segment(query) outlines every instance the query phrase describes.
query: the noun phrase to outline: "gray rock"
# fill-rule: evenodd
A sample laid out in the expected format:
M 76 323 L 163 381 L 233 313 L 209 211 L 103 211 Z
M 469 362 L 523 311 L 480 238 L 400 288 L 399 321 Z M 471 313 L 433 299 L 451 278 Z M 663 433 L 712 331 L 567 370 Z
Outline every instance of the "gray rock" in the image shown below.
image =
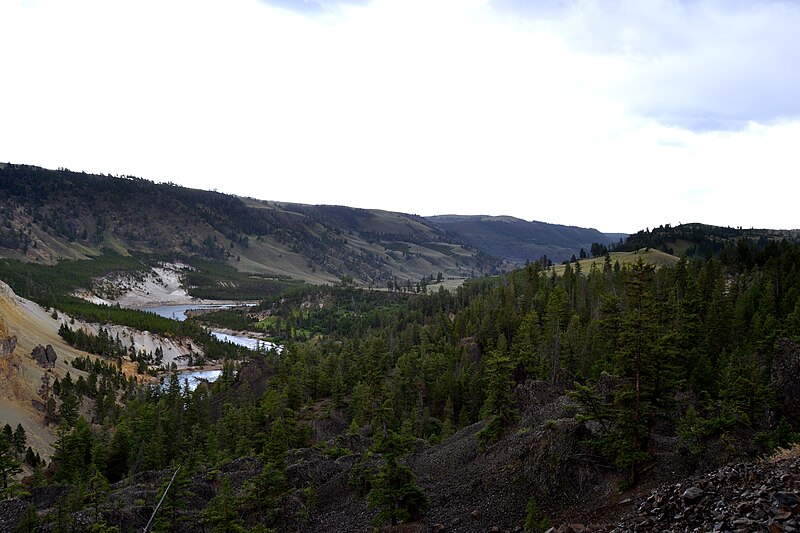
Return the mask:
M 687 505 L 692 505 L 698 502 L 704 495 L 704 490 L 694 486 L 687 489 L 683 493 L 682 497 L 684 501 Z
M 17 340 L 17 336 L 12 336 L 9 338 L 0 339 L 0 357 L 5 357 L 11 354 L 14 350 L 16 346 Z
M 48 344 L 45 349 L 46 353 L 47 361 L 53 368 L 57 359 L 57 356 L 55 351 L 52 345 Z
M 787 492 L 777 492 L 773 494 L 773 498 L 778 501 L 779 504 L 786 507 L 793 507 L 800 504 L 800 498 L 795 493 Z
M 54 368 L 57 357 L 56 353 L 52 346 L 48 344 L 46 347 L 39 345 L 34 348 L 31 355 L 42 368 Z

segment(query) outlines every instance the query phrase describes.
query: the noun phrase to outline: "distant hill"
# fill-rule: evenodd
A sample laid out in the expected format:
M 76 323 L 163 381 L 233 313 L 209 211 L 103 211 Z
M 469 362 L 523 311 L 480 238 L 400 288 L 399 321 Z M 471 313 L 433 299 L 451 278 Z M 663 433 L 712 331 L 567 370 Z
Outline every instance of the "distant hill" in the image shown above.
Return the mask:
M 301 280 L 312 283 L 328 283 L 350 278 L 362 285 L 384 286 L 391 281 L 414 282 L 442 275 L 447 278 L 464 278 L 494 274 L 545 255 L 557 262 L 578 254 L 581 248 L 588 250 L 593 242 L 609 244 L 620 239 L 621 234 L 603 234 L 596 230 L 527 221 L 506 217 L 452 216 L 422 217 L 401 213 L 336 206 L 292 204 L 265 201 L 153 182 L 136 177 L 95 175 L 63 169 L 51 170 L 25 165 L 8 164 L 0 166 L 0 256 L 50 264 L 62 258 L 80 259 L 98 255 L 105 248 L 124 254 L 134 251 L 156 254 L 197 256 L 228 264 L 241 271 Z
M 426 217 L 433 225 L 441 229 L 454 239 L 462 241 L 489 254 L 504 258 L 517 264 L 523 264 L 528 260 L 533 261 L 545 255 L 556 263 L 569 259 L 574 255 L 578 257 L 581 247 L 588 253 L 593 242 L 608 245 L 618 242 L 628 234 L 605 234 L 597 230 L 535 221 L 528 221 L 506 216 L 479 216 L 443 215 Z
M 106 248 L 124 255 L 132 251 L 171 256 L 197 256 L 227 264 L 241 271 L 318 283 L 328 283 L 351 278 L 361 285 L 385 286 L 390 281 L 413 281 L 439 276 L 463 278 L 498 273 L 509 266 L 502 261 L 451 237 L 421 217 L 399 213 L 332 206 L 315 206 L 269 202 L 148 181 L 140 178 L 95 175 L 65 170 L 49 170 L 33 166 L 8 164 L 0 166 L 0 256 L 50 264 L 62 258 L 82 259 L 99 255 Z
M 742 254 L 752 254 L 751 247 L 738 245 L 745 242 L 755 245 L 756 250 L 762 249 L 770 243 L 785 240 L 796 243 L 800 241 L 800 230 L 748 229 L 716 226 L 698 223 L 691 223 L 675 226 L 663 225 L 656 228 L 643 230 L 629 236 L 624 242 L 613 247 L 615 251 L 628 252 L 644 248 L 652 248 L 674 255 L 692 257 L 720 257 L 724 260 L 735 259 Z M 738 257 L 738 260 L 747 262 L 747 257 Z

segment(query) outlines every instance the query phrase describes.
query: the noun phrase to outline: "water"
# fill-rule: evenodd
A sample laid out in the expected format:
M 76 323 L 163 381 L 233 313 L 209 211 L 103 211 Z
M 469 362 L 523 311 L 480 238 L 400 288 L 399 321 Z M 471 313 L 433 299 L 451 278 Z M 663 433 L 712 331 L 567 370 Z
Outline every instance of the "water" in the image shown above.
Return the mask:
M 260 349 L 267 350 L 274 350 L 279 353 L 282 351 L 282 347 L 271 342 L 253 338 L 242 336 L 231 335 L 224 333 L 212 330 L 211 333 L 215 338 L 225 342 L 231 342 L 238 345 L 255 351 Z
M 178 305 L 168 305 L 144 308 L 143 310 L 154 313 L 160 316 L 180 321 L 187 320 L 186 312 L 190 310 L 207 309 L 221 309 L 233 307 L 233 304 L 182 304 Z
M 181 321 L 187 320 L 186 312 L 190 310 L 205 309 L 221 309 L 234 307 L 234 304 L 181 304 L 177 305 L 168 305 L 146 308 L 143 310 L 151 312 L 163 317 Z M 233 343 L 251 350 L 256 350 L 260 348 L 267 349 L 272 349 L 280 353 L 282 346 L 266 341 L 245 336 L 231 335 L 217 331 L 210 330 L 211 334 L 219 340 Z
M 178 373 L 178 379 L 182 390 L 185 380 L 188 380 L 188 384 L 189 390 L 194 390 L 200 382 L 205 381 L 211 383 L 217 380 L 222 375 L 222 370 L 201 370 L 197 371 L 187 371 Z M 161 384 L 162 389 L 166 389 L 169 384 L 169 376 L 165 376 Z

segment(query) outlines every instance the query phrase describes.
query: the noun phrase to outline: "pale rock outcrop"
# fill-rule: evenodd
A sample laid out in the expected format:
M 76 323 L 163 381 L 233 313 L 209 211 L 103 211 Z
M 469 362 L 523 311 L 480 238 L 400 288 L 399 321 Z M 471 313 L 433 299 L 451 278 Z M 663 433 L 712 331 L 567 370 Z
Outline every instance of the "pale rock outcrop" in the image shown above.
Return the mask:
M 17 336 L 12 336 L 10 337 L 0 337 L 0 357 L 6 357 L 10 355 L 14 350 L 16 346 L 17 340 Z

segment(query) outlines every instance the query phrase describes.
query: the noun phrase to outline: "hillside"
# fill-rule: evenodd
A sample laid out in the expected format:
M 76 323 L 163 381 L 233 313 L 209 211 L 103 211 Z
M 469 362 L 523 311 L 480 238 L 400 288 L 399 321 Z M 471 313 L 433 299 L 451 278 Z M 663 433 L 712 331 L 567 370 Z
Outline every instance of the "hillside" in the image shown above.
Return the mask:
M 593 242 L 608 245 L 620 241 L 626 234 L 604 234 L 597 230 L 535 221 L 527 221 L 511 217 L 443 215 L 426 217 L 433 225 L 443 230 L 452 238 L 466 243 L 491 255 L 504 258 L 518 265 L 522 265 L 527 261 L 534 261 L 545 255 L 554 262 L 560 262 L 579 255 L 581 248 L 588 252 Z
M 631 266 L 640 259 L 646 263 L 650 263 L 659 266 L 671 266 L 678 262 L 681 258 L 656 249 L 644 248 L 628 252 L 611 252 L 608 254 L 609 260 L 609 267 L 614 268 L 618 263 L 619 267 Z M 575 264 L 579 264 L 582 271 L 586 272 L 594 268 L 602 271 L 605 267 L 606 257 L 604 256 L 589 258 L 570 263 L 575 270 Z M 557 264 L 550 268 L 559 275 L 563 274 L 566 268 L 566 264 Z
M 676 226 L 663 225 L 656 228 L 643 230 L 631 235 L 623 242 L 612 248 L 618 251 L 633 251 L 643 248 L 654 248 L 674 255 L 692 257 L 720 257 L 724 262 L 737 261 L 753 262 L 752 249 L 761 250 L 769 243 L 784 240 L 795 243 L 800 242 L 800 229 L 750 229 L 723 227 L 697 223 L 690 223 Z
M 702 489 L 716 500 L 699 504 L 688 525 L 708 525 L 729 492 L 702 478 L 722 466 L 758 457 L 800 441 L 800 246 L 784 235 L 735 241 L 735 252 L 683 260 L 656 247 L 620 250 L 561 267 L 561 277 L 538 260 L 499 276 L 477 276 L 446 291 L 446 279 L 397 285 L 397 271 L 383 282 L 390 290 L 367 290 L 375 264 L 403 264 L 408 281 L 437 264 L 455 278 L 471 265 L 487 264 L 484 274 L 504 266 L 417 216 L 340 207 L 287 204 L 239 198 L 137 180 L 15 168 L 21 175 L 3 178 L 2 221 L 7 259 L 0 259 L 0 364 L 0 424 L 23 424 L 44 465 L 17 446 L 16 430 L 0 432 L 0 472 L 12 479 L 0 509 L 0 529 L 61 529 L 143 528 L 172 476 L 176 483 L 158 514 L 156 530 L 234 529 L 244 531 L 365 531 L 397 522 L 410 531 L 546 530 L 548 524 L 599 524 L 599 530 L 636 530 L 655 487 L 658 508 L 685 517 L 686 499 L 673 487 Z M 222 366 L 219 380 L 191 389 L 172 373 L 163 388 L 146 386 L 154 352 L 171 364 L 199 351 Z M 148 302 L 226 297 L 259 301 L 180 322 L 129 308 Z M 257 332 L 283 345 L 283 350 L 250 352 L 215 341 L 203 325 Z M 771 507 L 752 523 L 790 523 L 768 494 L 735 501 Z M 39 344 L 49 344 L 59 356 L 53 369 L 41 362 Z M 292 273 L 313 254 L 324 259 L 309 265 L 306 278 Z M 55 378 L 47 401 L 40 387 L 43 375 Z M 113 304 L 102 307 L 75 297 L 81 294 Z M 341 280 L 330 284 L 295 284 L 299 277 L 308 281 Z M 711 227 L 705 240 L 717 239 L 719 230 Z
M 63 258 L 80 259 L 99 256 L 106 249 L 125 255 L 135 252 L 160 255 L 171 261 L 177 257 L 193 256 L 229 265 L 239 271 L 285 280 L 292 279 L 317 284 L 352 278 L 359 286 L 386 287 L 389 282 L 416 282 L 442 274 L 446 279 L 463 279 L 497 273 L 545 256 L 558 263 L 595 243 L 610 244 L 620 239 L 622 234 L 602 234 L 598 230 L 519 220 L 509 217 L 455 216 L 422 217 L 402 213 L 339 206 L 291 204 L 231 196 L 214 191 L 195 190 L 170 184 L 158 184 L 132 176 L 116 177 L 11 164 L 0 167 L 0 257 L 52 264 Z
M 6 284 L 0 282 L 0 330 L 0 339 L 5 335 L 16 340 L 14 348 L 11 352 L 0 357 L 0 364 L 4 368 L 0 375 L 0 420 L 13 426 L 21 423 L 29 435 L 28 441 L 32 448 L 44 457 L 52 456 L 52 445 L 55 439 L 55 428 L 45 429 L 42 412 L 36 408 L 36 402 L 40 402 L 39 390 L 42 384 L 41 378 L 47 371 L 39 366 L 30 354 L 37 345 L 52 345 L 58 357 L 53 372 L 60 377 L 68 371 L 76 372 L 67 363 L 75 357 L 86 354 L 71 347 L 58 336 L 59 320 L 55 320 L 43 309 L 30 301 L 17 297 Z
M 53 310 L 46 310 L 34 302 L 16 295 L 6 283 L 0 281 L 0 344 L 14 347 L 7 353 L 0 349 L 0 420 L 13 426 L 22 423 L 29 435 L 29 445 L 43 457 L 51 457 L 57 426 L 44 422 L 44 400 L 41 389 L 43 376 L 48 373 L 53 380 L 62 378 L 69 372 L 75 379 L 88 375 L 71 365 L 76 358 L 86 358 L 89 354 L 68 344 L 59 334 L 61 324 L 69 323 L 74 330 L 81 329 L 97 336 L 101 325 L 96 323 L 88 323 Z M 188 354 L 203 354 L 203 348 L 191 340 L 177 335 L 165 336 L 114 324 L 104 324 L 103 328 L 112 337 L 125 339 L 125 344 L 136 353 L 162 351 L 165 365 L 174 362 L 179 369 L 186 368 Z M 51 346 L 57 358 L 52 368 L 45 368 L 32 355 L 38 346 Z M 151 376 L 138 374 L 132 359 L 122 362 L 121 370 L 128 375 L 134 375 L 139 382 L 151 381 Z M 2 341 L 13 337 L 13 344 Z
M 106 248 L 124 255 L 134 251 L 151 254 L 195 256 L 230 265 L 240 271 L 317 283 L 331 283 L 349 276 L 362 285 L 385 287 L 388 280 L 416 281 L 442 273 L 447 277 L 465 278 L 500 272 L 503 262 L 451 238 L 420 217 L 398 213 L 342 207 L 287 204 L 240 198 L 216 192 L 190 189 L 170 184 L 159 184 L 133 177 L 114 177 L 18 165 L 0 167 L 0 256 L 50 264 L 62 258 L 82 259 L 99 255 Z

